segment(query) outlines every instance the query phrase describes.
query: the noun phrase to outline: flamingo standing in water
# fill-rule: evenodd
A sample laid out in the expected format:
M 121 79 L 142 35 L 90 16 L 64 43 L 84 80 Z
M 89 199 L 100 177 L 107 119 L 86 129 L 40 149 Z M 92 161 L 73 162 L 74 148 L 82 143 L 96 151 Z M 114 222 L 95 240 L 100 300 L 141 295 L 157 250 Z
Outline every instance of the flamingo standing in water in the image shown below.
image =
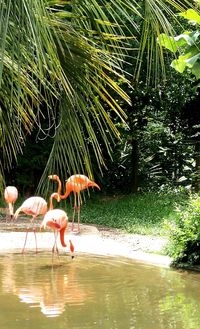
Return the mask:
M 7 186 L 4 191 L 4 196 L 5 200 L 8 205 L 9 212 L 10 216 L 10 220 L 14 219 L 13 218 L 14 210 L 14 204 L 16 201 L 18 197 L 18 191 L 16 187 L 14 186 Z
M 22 212 L 27 215 L 32 215 L 31 222 L 33 224 L 36 217 L 40 215 L 45 215 L 48 209 L 47 208 L 47 204 L 46 200 L 39 196 L 32 196 L 25 200 L 22 204 L 16 211 L 14 215 L 14 220 L 16 220 L 20 212 Z M 50 198 L 50 209 L 54 208 L 53 207 L 53 198 L 57 199 L 58 201 L 59 197 L 58 193 L 53 193 Z M 30 229 L 28 228 L 27 227 L 24 245 L 22 251 L 23 254 L 25 249 L 28 233 Z M 35 228 L 33 228 L 33 231 L 35 236 L 36 250 L 36 254 L 37 252 L 37 242 Z
M 68 225 L 68 217 L 65 211 L 64 211 L 60 209 L 50 209 L 45 215 L 40 227 L 46 229 L 46 227 L 48 227 L 54 230 L 54 237 L 55 239 L 54 244 L 52 250 L 52 254 L 53 256 L 56 251 L 58 253 L 57 241 L 58 233 L 60 234 L 60 241 L 62 246 L 65 247 L 67 246 L 64 239 L 64 235 Z M 69 240 L 70 245 L 70 249 L 72 258 L 74 258 L 74 248 L 73 244 L 71 240 Z
M 71 228 L 73 232 L 74 228 L 74 220 L 75 216 L 76 208 L 78 209 L 78 232 L 80 232 L 80 209 L 81 205 L 80 194 L 81 191 L 89 188 L 90 187 L 96 187 L 100 189 L 99 185 L 92 181 L 86 176 L 81 174 L 71 175 L 66 181 L 65 188 L 65 192 L 62 196 L 61 194 L 61 190 L 62 186 L 59 176 L 55 175 L 49 175 L 48 178 L 54 180 L 58 181 L 58 188 L 57 193 L 60 194 L 60 198 L 62 199 L 66 199 L 72 191 L 74 194 L 74 208 L 72 222 L 72 226 Z M 78 207 L 77 204 L 77 199 L 78 201 Z

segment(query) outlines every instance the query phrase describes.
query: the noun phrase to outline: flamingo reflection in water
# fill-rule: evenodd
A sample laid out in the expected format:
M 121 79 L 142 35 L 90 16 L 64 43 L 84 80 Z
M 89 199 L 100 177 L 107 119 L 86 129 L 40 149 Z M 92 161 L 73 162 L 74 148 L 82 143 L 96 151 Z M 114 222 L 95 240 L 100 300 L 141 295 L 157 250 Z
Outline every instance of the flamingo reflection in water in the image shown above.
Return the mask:
M 12 294 L 18 297 L 20 301 L 28 305 L 32 308 L 35 307 L 40 308 L 41 313 L 48 317 L 56 317 L 61 315 L 65 310 L 65 305 L 77 305 L 84 304 L 89 299 L 93 300 L 95 296 L 95 292 L 90 288 L 88 286 L 84 287 L 83 284 L 78 281 L 77 273 L 78 269 L 74 262 L 65 263 L 60 266 L 54 267 L 52 268 L 50 264 L 45 264 L 42 262 L 38 268 L 38 259 L 34 258 L 35 262 L 31 261 L 32 270 L 27 271 L 27 267 L 22 268 L 21 266 L 17 266 L 16 259 L 16 255 L 12 254 L 7 257 L 5 262 L 2 263 L 2 290 L 6 295 L 7 293 Z

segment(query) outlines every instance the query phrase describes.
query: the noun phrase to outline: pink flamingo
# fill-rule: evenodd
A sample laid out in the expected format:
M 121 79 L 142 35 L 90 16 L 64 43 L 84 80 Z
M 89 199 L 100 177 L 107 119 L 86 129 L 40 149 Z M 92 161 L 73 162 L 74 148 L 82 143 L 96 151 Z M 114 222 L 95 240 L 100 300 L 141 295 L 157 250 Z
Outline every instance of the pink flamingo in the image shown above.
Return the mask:
M 10 220 L 14 219 L 13 218 L 14 207 L 14 203 L 15 203 L 18 197 L 18 191 L 16 187 L 14 186 L 7 186 L 4 191 L 4 196 L 5 200 L 8 205 L 8 208 L 10 216 Z
M 62 246 L 65 247 L 67 246 L 64 239 L 64 235 L 68 225 L 68 217 L 65 211 L 64 211 L 60 209 L 50 209 L 45 215 L 40 227 L 46 229 L 46 227 L 48 227 L 54 230 L 54 237 L 55 239 L 54 244 L 52 250 L 52 256 L 56 251 L 58 254 L 57 240 L 58 232 L 60 235 L 60 241 Z M 74 258 L 74 247 L 71 240 L 69 240 L 70 245 L 71 257 Z
M 61 189 L 62 185 L 59 176 L 55 175 L 49 175 L 48 178 L 54 180 L 58 181 L 58 188 L 57 193 L 60 194 L 60 198 L 62 199 L 66 199 L 72 191 L 74 194 L 74 208 L 72 222 L 72 226 L 71 228 L 73 232 L 74 228 L 74 220 L 75 216 L 76 208 L 78 209 L 78 232 L 80 232 L 80 209 L 81 205 L 80 194 L 81 191 L 89 188 L 90 187 L 96 187 L 100 189 L 99 185 L 92 181 L 86 176 L 81 174 L 77 174 L 69 177 L 66 181 L 65 187 L 65 191 L 64 195 L 61 195 Z M 78 200 L 78 207 L 77 204 L 77 198 Z
M 25 200 L 22 204 L 16 211 L 14 215 L 14 220 L 16 220 L 20 212 L 22 212 L 27 215 L 31 215 L 32 217 L 30 221 L 33 224 L 36 217 L 40 215 L 45 215 L 47 211 L 47 204 L 46 200 L 39 196 L 32 196 Z M 57 193 L 53 193 L 50 198 L 50 209 L 54 208 L 53 207 L 53 198 L 57 199 L 58 200 L 59 199 L 59 195 Z M 22 252 L 23 254 L 25 249 L 28 233 L 30 230 L 31 229 L 27 228 L 26 233 L 26 235 L 23 250 L 22 248 Z M 35 228 L 33 228 L 33 231 L 35 236 L 36 250 L 36 254 L 37 252 L 37 242 Z

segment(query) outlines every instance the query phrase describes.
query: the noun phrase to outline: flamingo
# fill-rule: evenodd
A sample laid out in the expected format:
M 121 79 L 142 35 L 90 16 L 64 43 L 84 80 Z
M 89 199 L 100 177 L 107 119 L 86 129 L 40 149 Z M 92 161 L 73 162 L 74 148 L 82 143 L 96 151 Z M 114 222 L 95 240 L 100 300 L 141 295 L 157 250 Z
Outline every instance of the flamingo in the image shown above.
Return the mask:
M 81 205 L 80 194 L 81 191 L 90 187 L 96 187 L 100 190 L 100 186 L 93 181 L 91 181 L 87 176 L 80 174 L 76 174 L 71 176 L 66 180 L 65 188 L 65 192 L 64 195 L 61 195 L 61 189 L 62 185 L 60 179 L 58 175 L 49 175 L 48 178 L 54 180 L 58 181 L 58 188 L 57 193 L 60 194 L 60 198 L 65 200 L 72 191 L 74 194 L 74 207 L 71 230 L 73 231 L 74 229 L 74 221 L 76 209 L 77 207 L 78 209 L 78 232 L 80 232 L 80 209 Z M 77 198 L 78 200 L 78 208 L 77 206 Z
M 5 200 L 8 205 L 9 212 L 10 216 L 10 220 L 14 219 L 13 218 L 14 207 L 14 203 L 15 203 L 18 197 L 18 191 L 16 187 L 14 186 L 7 186 L 4 191 L 4 196 Z
M 52 256 L 56 251 L 58 254 L 57 240 L 58 232 L 60 235 L 60 241 L 62 246 L 65 247 L 67 246 L 64 239 L 64 235 L 68 225 L 68 218 L 67 214 L 64 210 L 58 209 L 50 209 L 45 215 L 40 227 L 46 229 L 47 226 L 52 229 L 54 230 L 54 235 L 55 239 L 54 244 L 52 250 Z M 73 260 L 74 257 L 74 248 L 73 244 L 71 240 L 69 240 L 70 246 L 71 256 Z
M 47 203 L 45 199 L 39 196 L 32 196 L 25 200 L 22 204 L 16 211 L 14 215 L 14 220 L 16 220 L 20 212 L 22 212 L 26 214 L 27 215 L 31 215 L 32 217 L 30 221 L 33 223 L 36 217 L 40 215 L 45 215 L 47 211 Z M 53 207 L 53 198 L 57 199 L 58 200 L 59 199 L 59 195 L 57 193 L 53 193 L 50 198 L 50 209 L 54 208 Z M 23 250 L 22 248 L 22 253 L 24 253 L 25 248 L 27 239 L 28 231 L 29 233 L 29 228 L 27 228 L 25 240 Z M 36 254 L 37 252 L 37 242 L 35 228 L 33 228 L 33 231 L 35 236 L 36 250 Z

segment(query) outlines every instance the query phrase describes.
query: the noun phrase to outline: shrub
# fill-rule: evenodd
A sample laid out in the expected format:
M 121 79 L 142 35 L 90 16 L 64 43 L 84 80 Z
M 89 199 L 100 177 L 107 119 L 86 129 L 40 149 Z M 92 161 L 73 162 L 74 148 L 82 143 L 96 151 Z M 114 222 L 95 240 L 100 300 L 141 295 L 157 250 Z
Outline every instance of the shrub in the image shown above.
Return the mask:
M 172 265 L 177 265 L 181 263 L 187 263 L 191 265 L 200 265 L 200 196 L 196 195 L 192 195 L 189 199 L 188 203 L 180 208 L 177 209 L 177 215 L 174 221 L 170 223 L 165 223 L 169 231 L 169 243 L 167 252 L 173 259 Z

